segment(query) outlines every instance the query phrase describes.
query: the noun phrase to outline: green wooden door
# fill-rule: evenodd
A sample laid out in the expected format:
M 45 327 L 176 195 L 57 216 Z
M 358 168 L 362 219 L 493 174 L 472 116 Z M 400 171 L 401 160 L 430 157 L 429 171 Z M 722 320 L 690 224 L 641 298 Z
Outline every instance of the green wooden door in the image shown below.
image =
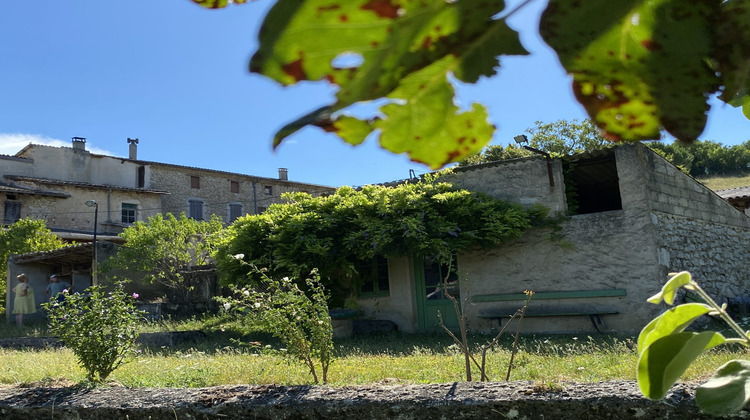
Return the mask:
M 414 257 L 414 262 L 417 306 L 418 314 L 418 326 L 420 331 L 428 331 L 440 329 L 438 315 L 439 311 L 446 326 L 452 330 L 458 330 L 458 321 L 453 302 L 446 297 L 446 290 L 460 302 L 458 279 L 455 269 L 449 271 L 449 265 L 441 264 L 430 257 Z

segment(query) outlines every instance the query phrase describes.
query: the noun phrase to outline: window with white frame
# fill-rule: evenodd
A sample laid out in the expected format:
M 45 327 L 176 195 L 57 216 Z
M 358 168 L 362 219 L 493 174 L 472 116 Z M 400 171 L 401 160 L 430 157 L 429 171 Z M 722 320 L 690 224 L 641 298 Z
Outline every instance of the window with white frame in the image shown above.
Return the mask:
M 135 223 L 137 219 L 137 204 L 127 203 L 121 203 L 121 222 L 129 224 Z
M 205 204 L 203 200 L 197 199 L 189 199 L 188 202 L 188 217 L 197 220 L 204 220 L 204 208 Z

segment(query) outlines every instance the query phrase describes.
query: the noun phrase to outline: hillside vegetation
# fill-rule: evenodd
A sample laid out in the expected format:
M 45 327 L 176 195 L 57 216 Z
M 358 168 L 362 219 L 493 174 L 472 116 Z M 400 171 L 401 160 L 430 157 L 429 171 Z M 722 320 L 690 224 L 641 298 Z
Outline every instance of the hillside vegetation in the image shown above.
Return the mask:
M 750 174 L 737 174 L 739 175 L 727 176 L 696 177 L 696 179 L 707 187 L 714 191 L 746 186 L 750 186 Z

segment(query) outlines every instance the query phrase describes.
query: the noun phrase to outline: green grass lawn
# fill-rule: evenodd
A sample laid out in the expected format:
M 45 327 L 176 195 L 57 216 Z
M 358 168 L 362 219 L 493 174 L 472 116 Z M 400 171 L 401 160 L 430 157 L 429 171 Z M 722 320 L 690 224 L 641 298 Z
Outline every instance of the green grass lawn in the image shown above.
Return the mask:
M 231 384 L 311 384 L 311 377 L 301 364 L 285 357 L 279 343 L 268 335 L 259 333 L 243 337 L 229 320 L 218 316 L 178 322 L 164 322 L 144 325 L 143 331 L 201 329 L 209 336 L 203 342 L 168 348 L 145 348 L 134 358 L 114 372 L 108 379 L 130 387 L 198 387 Z M 441 383 L 465 380 L 463 358 L 456 346 L 446 334 L 410 334 L 389 333 L 335 340 L 336 359 L 329 371 L 329 384 L 336 386 L 375 383 Z M 562 381 L 592 382 L 621 379 L 634 380 L 636 359 L 633 338 L 597 335 L 521 336 L 510 379 L 532 381 L 543 387 L 556 387 Z M 73 353 L 65 348 L 40 350 L 0 349 L 0 384 L 60 383 L 76 383 L 85 380 L 85 372 L 78 367 Z M 725 361 L 747 355 L 743 352 L 723 350 L 704 355 L 687 373 L 685 380 L 703 379 Z M 487 356 L 487 371 L 491 380 L 505 380 L 513 337 L 507 336 L 500 340 L 499 346 Z M 476 349 L 493 337 L 475 334 L 469 340 Z M 43 335 L 43 326 L 25 328 L 30 335 Z M 247 346 L 251 341 L 258 341 L 261 345 Z M 238 344 L 237 339 L 246 344 Z

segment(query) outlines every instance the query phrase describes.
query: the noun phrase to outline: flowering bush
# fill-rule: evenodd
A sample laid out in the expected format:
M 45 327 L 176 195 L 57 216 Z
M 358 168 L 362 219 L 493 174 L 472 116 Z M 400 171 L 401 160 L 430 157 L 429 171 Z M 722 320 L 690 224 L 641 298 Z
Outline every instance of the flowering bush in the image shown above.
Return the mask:
M 108 293 L 100 286 L 93 286 L 87 289 L 86 294 L 73 294 L 63 290 L 64 298 L 62 302 L 51 301 L 42 305 L 48 314 L 50 331 L 64 342 L 66 346 L 72 349 L 80 364 L 87 372 L 87 380 L 94 382 L 102 382 L 134 352 L 137 335 L 136 326 L 143 313 L 136 309 L 134 304 L 137 294 L 125 295 L 121 284 Z
M 333 358 L 332 324 L 328 311 L 326 294 L 317 272 L 312 272 L 312 278 L 305 279 L 309 290 L 307 294 L 298 288 L 295 282 L 287 277 L 277 280 L 270 279 L 260 270 L 256 270 L 262 279 L 257 288 L 234 289 L 236 298 L 217 298 L 224 308 L 250 318 L 251 322 L 280 339 L 287 349 L 288 354 L 303 361 L 309 369 L 315 383 L 319 383 L 315 359 L 320 363 L 323 383 L 327 382 L 328 368 Z

